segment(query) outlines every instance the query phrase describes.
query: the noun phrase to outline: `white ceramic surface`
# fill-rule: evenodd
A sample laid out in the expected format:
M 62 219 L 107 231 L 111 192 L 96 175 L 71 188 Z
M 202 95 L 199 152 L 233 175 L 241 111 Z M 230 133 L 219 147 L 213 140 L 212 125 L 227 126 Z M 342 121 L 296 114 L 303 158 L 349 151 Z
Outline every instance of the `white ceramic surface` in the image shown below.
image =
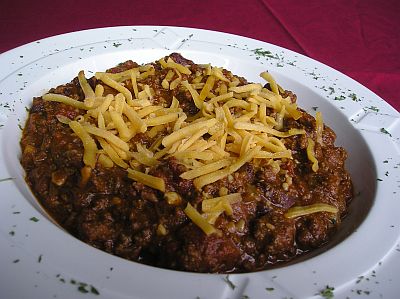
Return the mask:
M 228 34 L 188 28 L 144 26 L 105 28 L 78 32 L 52 37 L 25 45 L 0 55 L 0 298 L 76 298 L 80 297 L 115 298 L 202 298 L 240 299 L 249 298 L 316 298 L 327 286 L 332 287 L 335 298 L 395 298 L 400 291 L 400 216 L 400 114 L 368 89 L 332 68 L 299 54 L 264 42 Z M 26 109 L 34 96 L 40 96 L 50 88 L 71 81 L 82 68 L 88 76 L 129 59 L 142 63 L 150 62 L 172 52 L 178 52 L 197 63 L 208 63 L 226 68 L 250 81 L 263 82 L 257 75 L 266 70 L 270 71 L 284 88 L 296 92 L 300 106 L 309 112 L 322 111 L 325 123 L 337 132 L 337 144 L 345 147 L 349 155 L 347 166 L 352 176 L 357 196 L 351 204 L 350 212 L 340 230 L 330 244 L 295 263 L 275 269 L 255 273 L 223 275 L 186 273 L 155 268 L 124 260 L 97 250 L 79 241 L 52 222 L 38 204 L 24 181 L 24 172 L 19 163 L 21 129 L 27 117 Z

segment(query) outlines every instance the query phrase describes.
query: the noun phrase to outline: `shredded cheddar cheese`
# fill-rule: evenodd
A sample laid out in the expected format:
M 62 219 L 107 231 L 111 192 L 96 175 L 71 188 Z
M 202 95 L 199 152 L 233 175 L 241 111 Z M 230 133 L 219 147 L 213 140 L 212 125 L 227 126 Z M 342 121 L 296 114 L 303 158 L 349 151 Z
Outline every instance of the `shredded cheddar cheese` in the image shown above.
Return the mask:
M 199 227 L 208 235 L 217 232 L 217 231 L 214 226 L 209 223 L 189 202 L 184 210 L 185 214 Z
M 316 203 L 318 204 L 314 204 L 306 206 L 298 206 L 292 207 L 285 213 L 285 217 L 290 218 L 294 218 L 311 214 L 319 212 L 325 212 L 329 213 L 336 214 L 338 213 L 338 209 L 334 206 L 328 204 L 322 203 Z
M 322 140 L 323 124 L 322 113 L 319 111 L 318 111 L 315 118 L 316 120 L 316 140 L 321 146 L 323 142 Z
M 49 93 L 43 96 L 44 101 L 59 102 L 82 110 L 86 113 L 74 121 L 62 116 L 58 117 L 59 121 L 70 126 L 76 135 L 82 140 L 84 147 L 83 163 L 90 168 L 95 168 L 97 163 L 103 167 L 120 167 L 126 169 L 128 178 L 165 193 L 166 200 L 173 205 L 185 202 L 178 194 L 167 192 L 164 179 L 147 174 L 149 169 L 158 165 L 162 159 L 173 157 L 188 169 L 179 176 L 185 180 L 192 180 L 197 190 L 222 179 L 231 178 L 238 169 L 248 162 L 258 163 L 262 160 L 277 162 L 283 159 L 292 159 L 292 152 L 285 147 L 285 138 L 296 135 L 304 135 L 306 130 L 293 128 L 289 130 L 284 130 L 286 118 L 299 119 L 303 114 L 290 99 L 281 97 L 280 88 L 270 73 L 264 72 L 259 75 L 270 85 L 270 91 L 260 83 L 241 83 L 238 77 L 210 65 L 202 65 L 196 69 L 176 62 L 171 57 L 157 61 L 160 67 L 165 70 L 164 77 L 159 80 L 160 90 L 177 90 L 188 93 L 199 112 L 193 116 L 185 113 L 180 101 L 174 96 L 168 105 L 158 102 L 159 91 L 145 80 L 155 74 L 155 67 L 150 64 L 137 67 L 117 73 L 96 72 L 97 84 L 93 90 L 82 70 L 77 76 L 84 95 L 83 102 L 64 95 Z M 240 194 L 225 194 L 218 198 L 204 199 L 202 203 L 202 215 L 188 203 L 185 214 L 208 235 L 218 231 L 212 226 L 222 213 L 231 216 L 233 212 L 231 205 L 242 199 Z M 315 142 L 308 137 L 307 155 L 312 164 L 312 171 L 318 171 L 318 164 L 314 150 Z M 321 113 L 316 114 L 316 142 L 322 144 L 323 123 Z M 152 139 L 151 144 L 146 147 L 133 141 L 138 134 L 142 134 Z M 286 191 L 291 186 L 291 177 L 287 176 L 283 187 Z M 160 224 L 157 232 L 162 235 L 166 234 L 166 229 Z M 279 170 L 279 162 L 274 164 Z
M 84 148 L 84 154 L 83 159 L 84 163 L 92 168 L 96 167 L 95 166 L 96 160 L 96 155 L 97 147 L 95 142 L 91 136 L 86 132 L 79 122 L 75 121 L 71 121 L 69 124 L 70 127 L 78 137 L 82 140 Z
M 141 183 L 148 186 L 158 190 L 162 192 L 165 192 L 165 183 L 163 179 L 150 175 L 131 169 L 127 169 L 128 173 L 128 177 Z
M 308 159 L 312 162 L 312 170 L 315 172 L 317 172 L 319 168 L 318 161 L 315 156 L 315 142 L 310 138 L 308 138 L 307 141 L 308 142 L 307 149 L 307 155 Z

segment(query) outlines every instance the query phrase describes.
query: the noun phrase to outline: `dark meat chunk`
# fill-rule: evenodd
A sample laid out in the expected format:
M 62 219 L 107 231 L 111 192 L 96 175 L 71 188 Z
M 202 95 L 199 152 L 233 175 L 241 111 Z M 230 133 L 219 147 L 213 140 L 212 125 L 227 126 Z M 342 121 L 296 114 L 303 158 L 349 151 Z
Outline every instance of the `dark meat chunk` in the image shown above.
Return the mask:
M 328 240 L 329 235 L 332 231 L 334 223 L 334 219 L 329 219 L 326 215 L 319 213 L 321 214 L 314 214 L 303 218 L 296 223 L 297 230 L 296 239 L 298 244 L 301 249 L 306 250 L 319 247 Z
M 267 257 L 268 262 L 275 262 L 280 259 L 285 260 L 295 255 L 295 246 L 294 248 L 296 231 L 295 223 L 292 219 L 287 219 L 278 214 L 267 214 L 256 220 L 254 226 L 254 235 L 257 243 L 256 243 L 260 253 Z
M 139 65 L 135 62 L 131 61 L 133 60 L 129 60 L 122 63 L 121 63 L 114 67 L 107 70 L 106 72 L 111 73 L 117 73 L 125 71 L 131 69 L 139 67 Z
M 232 240 L 225 236 L 220 236 L 214 234 L 207 236 L 197 227 L 193 225 L 189 225 L 179 232 L 179 236 L 182 241 L 182 248 L 179 254 L 180 265 L 182 269 L 199 272 L 226 272 L 234 269 L 240 258 L 241 254 L 239 250 Z

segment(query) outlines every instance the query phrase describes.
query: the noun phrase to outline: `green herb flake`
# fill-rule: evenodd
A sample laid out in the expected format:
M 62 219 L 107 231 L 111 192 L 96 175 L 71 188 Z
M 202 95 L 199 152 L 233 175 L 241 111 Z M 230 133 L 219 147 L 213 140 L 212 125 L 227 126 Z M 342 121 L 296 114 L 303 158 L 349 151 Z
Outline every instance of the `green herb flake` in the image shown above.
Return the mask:
M 16 211 L 14 212 L 12 213 L 14 214 L 20 214 L 22 212 Z
M 90 286 L 90 291 L 92 294 L 99 295 L 100 294 L 98 290 L 93 286 Z
M 38 263 L 41 263 L 43 255 L 41 253 L 38 258 Z
M 86 286 L 81 285 L 78 287 L 78 291 L 85 294 L 88 293 L 90 292 L 84 287 Z
M 335 89 L 332 87 L 328 87 L 328 88 L 330 92 L 329 94 L 332 95 L 334 92 L 335 94 Z
M 371 106 L 366 108 L 375 112 L 379 112 L 379 108 L 378 108 L 375 106 Z
M 383 163 L 387 164 L 388 162 L 388 160 L 384 160 Z
M 318 78 L 319 80 L 319 76 L 313 71 L 313 72 L 307 74 L 314 76 L 313 77 L 313 79 L 317 80 Z
M 9 235 L 14 236 L 15 235 L 15 231 L 11 231 L 10 230 Z
M 279 59 L 279 56 L 277 54 L 273 55 L 271 51 L 265 50 L 261 48 L 257 48 L 252 50 L 251 50 L 254 54 L 258 56 L 258 58 L 261 57 L 266 57 L 275 59 Z
M 114 41 L 113 45 L 116 49 L 117 48 L 123 44 L 119 43 L 115 43 Z
M 333 99 L 337 101 L 342 101 L 346 99 L 346 97 L 342 95 L 338 96 L 340 97 L 337 96 Z
M 20 259 L 17 259 L 13 260 L 13 263 L 17 263 L 21 260 Z
M 352 93 L 348 95 L 351 99 L 353 101 L 357 102 L 361 101 L 357 96 L 355 93 Z
M 8 178 L 0 179 L 0 182 L 9 181 L 9 180 L 13 180 L 15 178 L 10 178 L 12 177 Z
M 272 55 L 272 53 L 271 52 L 267 50 L 263 50 L 262 48 L 257 48 L 251 51 L 253 52 L 253 53 L 260 56 L 265 56 Z
M 34 222 L 38 222 L 39 220 L 39 219 L 35 217 L 30 217 L 32 218 L 28 219 Z
M 251 298 L 247 295 L 242 295 L 241 299 L 249 299 Z
M 384 128 L 382 128 L 381 127 L 380 132 L 388 135 L 391 137 L 393 136 Z
M 270 292 L 276 290 L 272 287 L 267 287 L 266 290 Z
M 223 279 L 229 286 L 233 291 L 236 287 L 236 285 L 229 279 L 229 275 L 226 275 Z
M 334 287 L 330 287 L 328 284 L 323 291 L 322 289 L 319 294 L 320 295 L 324 298 L 326 299 L 330 299 L 334 298 Z

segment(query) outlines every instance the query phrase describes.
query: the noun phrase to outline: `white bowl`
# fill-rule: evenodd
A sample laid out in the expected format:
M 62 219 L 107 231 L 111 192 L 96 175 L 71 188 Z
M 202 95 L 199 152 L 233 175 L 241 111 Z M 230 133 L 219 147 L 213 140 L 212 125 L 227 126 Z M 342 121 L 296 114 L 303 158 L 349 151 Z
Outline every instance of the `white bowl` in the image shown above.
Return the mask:
M 0 286 L 7 298 L 50 297 L 55 294 L 60 298 L 74 297 L 79 286 L 90 292 L 90 287 L 71 282 L 72 279 L 95 287 L 103 298 L 247 298 L 253 298 L 312 297 L 328 285 L 349 293 L 348 285 L 375 267 L 394 250 L 399 236 L 400 220 L 396 213 L 400 209 L 399 192 L 399 142 L 399 113 L 372 92 L 348 77 L 319 62 L 285 49 L 259 41 L 222 33 L 186 28 L 146 26 L 142 27 L 120 27 L 91 30 L 62 35 L 32 43 L 0 55 L 0 91 L 0 122 L 5 126 L 0 129 L 1 156 L 0 163 L 0 224 L 3 234 L 0 245 L 2 255 L 1 264 L 9 273 L 0 280 Z M 31 193 L 24 180 L 24 172 L 19 162 L 21 130 L 17 127 L 23 126 L 27 116 L 26 107 L 30 106 L 33 97 L 42 95 L 50 88 L 71 81 L 82 68 L 88 74 L 109 68 L 128 59 L 143 63 L 151 62 L 172 52 L 178 52 L 197 63 L 208 63 L 226 68 L 250 81 L 261 82 L 258 75 L 265 70 L 270 71 L 281 86 L 297 94 L 299 106 L 312 114 L 316 108 L 323 113 L 324 122 L 337 133 L 336 145 L 343 146 L 348 152 L 347 168 L 351 174 L 356 195 L 339 230 L 328 244 L 281 267 L 254 273 L 223 275 L 187 273 L 156 268 L 121 259 L 91 247 L 74 238 L 53 222 Z M 17 279 L 21 287 L 15 290 L 10 283 Z

